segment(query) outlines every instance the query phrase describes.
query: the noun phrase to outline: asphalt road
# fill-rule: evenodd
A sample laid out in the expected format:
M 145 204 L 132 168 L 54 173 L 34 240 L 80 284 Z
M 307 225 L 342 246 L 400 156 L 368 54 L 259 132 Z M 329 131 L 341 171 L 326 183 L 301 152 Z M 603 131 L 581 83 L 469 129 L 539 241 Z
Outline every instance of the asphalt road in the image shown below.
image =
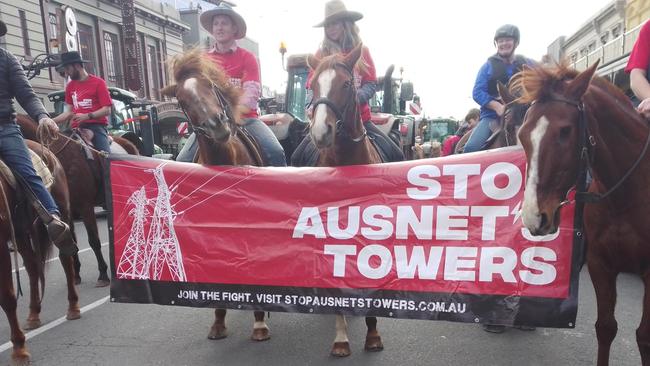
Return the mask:
M 78 222 L 77 229 L 81 244 L 82 280 L 79 290 L 83 314 L 81 320 L 65 321 L 66 297 L 63 272 L 56 258 L 49 265 L 41 328 L 28 334 L 28 345 L 34 365 L 290 365 L 552 365 L 594 365 L 597 344 L 593 325 L 596 318 L 595 295 L 586 270 L 581 275 L 580 301 L 576 329 L 539 329 L 531 333 L 512 329 L 500 335 L 483 332 L 478 325 L 445 322 L 379 319 L 379 327 L 385 347 L 384 352 L 368 353 L 363 351 L 365 324 L 363 318 L 348 318 L 352 355 L 344 359 L 335 359 L 328 355 L 334 335 L 334 316 L 272 313 L 269 323 L 272 339 L 267 342 L 257 343 L 249 340 L 253 322 L 252 312 L 229 311 L 227 319 L 230 337 L 215 342 L 206 338 L 213 316 L 212 310 L 150 305 L 117 304 L 108 302 L 109 288 L 93 288 L 97 277 L 96 261 L 88 246 L 83 227 Z M 641 318 L 642 284 L 639 278 L 622 274 L 618 280 L 618 304 L 616 312 L 619 330 L 612 346 L 611 365 L 639 365 L 640 361 L 634 332 Z M 0 365 L 8 364 L 11 352 L 9 327 L 5 317 L 0 314 Z M 99 222 L 105 258 L 108 258 L 108 238 L 105 219 Z M 23 322 L 27 315 L 27 299 L 22 297 L 19 304 L 19 319 Z

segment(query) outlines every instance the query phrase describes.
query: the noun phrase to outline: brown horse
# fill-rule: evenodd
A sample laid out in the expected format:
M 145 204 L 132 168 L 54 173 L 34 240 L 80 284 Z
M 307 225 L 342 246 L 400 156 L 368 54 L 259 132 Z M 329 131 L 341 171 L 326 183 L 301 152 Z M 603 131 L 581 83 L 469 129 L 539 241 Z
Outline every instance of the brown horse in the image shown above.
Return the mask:
M 64 134 L 55 140 L 47 142 L 49 147 L 58 158 L 62 165 L 67 177 L 69 192 L 75 192 L 71 197 L 71 206 L 73 217 L 81 217 L 87 232 L 89 243 L 98 261 L 99 276 L 95 286 L 104 287 L 109 285 L 108 267 L 102 253 L 94 207 L 101 204 L 104 198 L 103 193 L 102 162 L 104 158 L 94 151 L 88 151 L 93 156 L 93 160 L 88 160 L 85 151 L 80 143 L 70 139 Z M 17 121 L 26 139 L 34 141 L 39 141 L 35 122 L 25 115 L 17 115 Z M 138 156 L 138 149 L 129 140 L 113 137 L 119 144 L 128 152 Z M 80 281 L 79 275 L 80 266 L 79 257 L 75 255 L 75 266 L 78 284 Z M 75 238 L 74 228 L 72 224 L 70 227 Z
M 312 80 L 312 86 L 314 98 L 313 108 L 314 112 L 310 132 L 312 139 L 318 148 L 320 155 L 317 166 L 334 166 L 381 163 L 380 156 L 368 138 L 358 110 L 353 70 L 360 58 L 362 50 L 361 44 L 345 56 L 333 55 L 320 60 L 311 55 L 308 59 L 309 65 L 315 70 Z M 336 336 L 331 352 L 333 356 L 344 357 L 351 354 L 347 332 L 347 323 L 344 316 L 336 315 Z M 367 332 L 365 344 L 365 349 L 369 351 L 379 351 L 383 349 L 382 341 L 376 326 L 377 322 L 376 317 L 366 317 Z
M 23 260 L 25 268 L 28 274 L 30 286 L 30 301 L 26 329 L 33 329 L 40 326 L 41 296 L 45 285 L 44 272 L 45 263 L 51 250 L 52 243 L 49 239 L 42 223 L 36 219 L 35 212 L 20 204 L 22 200 L 3 175 L 0 179 L 0 238 L 0 284 L 0 303 L 9 321 L 13 346 L 12 363 L 20 365 L 29 363 L 30 357 L 25 344 L 25 336 L 19 325 L 16 313 L 17 303 L 12 280 L 12 265 L 7 243 L 13 241 Z M 51 193 L 59 208 L 62 219 L 71 225 L 72 221 L 70 216 L 69 195 L 64 172 L 59 162 L 53 154 L 36 143 L 31 141 L 27 141 L 28 147 L 43 158 L 54 177 L 54 182 L 51 187 Z M 70 320 L 80 318 L 80 311 L 77 292 L 74 283 L 74 269 L 72 256 L 59 256 L 66 276 L 69 306 L 66 317 Z M 73 243 L 63 243 L 63 245 L 73 245 Z M 13 207 L 20 207 L 16 211 Z
M 198 163 L 206 165 L 247 165 L 262 166 L 263 162 L 257 147 L 244 133 L 239 124 L 240 112 L 238 108 L 239 92 L 229 81 L 223 71 L 214 64 L 201 50 L 195 49 L 171 60 L 175 84 L 165 87 L 162 91 L 163 95 L 177 98 L 179 104 L 184 110 L 197 135 L 199 147 L 198 154 Z M 254 311 L 255 321 L 251 338 L 256 341 L 264 341 L 270 339 L 269 329 L 264 319 L 264 311 Z M 215 321 L 208 335 L 208 339 L 221 339 L 227 336 L 225 321 L 226 309 L 215 309 Z
M 584 230 L 587 247 L 587 264 L 596 294 L 598 314 L 595 326 L 598 343 L 598 365 L 607 365 L 612 342 L 617 332 L 617 324 L 614 313 L 616 298 L 616 277 L 621 272 L 637 273 L 642 279 L 645 286 L 643 313 L 636 335 L 643 365 L 650 365 L 650 246 L 650 161 L 647 157 L 650 134 L 648 124 L 634 108 L 626 96 L 616 87 L 604 79 L 594 76 L 597 64 L 579 74 L 562 66 L 547 68 L 538 67 L 523 72 L 518 82 L 523 91 L 522 102 L 533 102 L 518 135 L 527 155 L 528 166 L 522 217 L 525 226 L 536 236 L 557 232 L 559 223 L 559 211 L 566 201 L 569 190 L 576 186 L 577 209 L 584 205 Z M 587 193 L 584 187 L 587 170 L 594 176 Z

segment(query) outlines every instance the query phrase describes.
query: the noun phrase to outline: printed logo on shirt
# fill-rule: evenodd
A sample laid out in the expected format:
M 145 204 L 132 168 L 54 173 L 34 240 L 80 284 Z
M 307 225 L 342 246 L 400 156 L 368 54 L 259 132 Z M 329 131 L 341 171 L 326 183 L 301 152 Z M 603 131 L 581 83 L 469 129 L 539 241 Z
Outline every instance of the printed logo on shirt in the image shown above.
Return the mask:
M 230 78 L 230 80 L 231 84 L 237 87 L 241 88 L 242 84 L 241 79 L 239 78 Z
M 79 108 L 86 109 L 92 109 L 93 103 L 92 104 L 92 99 L 87 98 L 80 101 L 78 96 L 77 91 L 74 91 L 71 96 L 72 97 L 73 105 L 75 109 L 81 109 Z

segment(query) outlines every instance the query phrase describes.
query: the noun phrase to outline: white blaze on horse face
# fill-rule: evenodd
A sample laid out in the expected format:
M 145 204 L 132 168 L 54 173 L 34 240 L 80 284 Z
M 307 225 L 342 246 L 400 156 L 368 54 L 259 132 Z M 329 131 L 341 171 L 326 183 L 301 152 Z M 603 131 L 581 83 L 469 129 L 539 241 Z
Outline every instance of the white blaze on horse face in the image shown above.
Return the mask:
M 203 103 L 200 103 L 200 97 L 198 91 L 198 79 L 196 78 L 189 78 L 184 81 L 183 87 L 193 95 L 194 99 L 191 103 L 188 103 L 188 105 L 198 104 L 202 109 L 205 116 L 207 116 L 208 112 Z
M 327 109 L 329 107 L 324 104 L 319 104 L 314 111 L 314 121 L 311 128 L 311 132 L 314 138 L 320 140 L 324 138 L 328 131 L 327 124 L 326 125 Z M 332 84 L 332 82 L 336 75 L 335 70 L 330 69 L 322 72 L 319 76 L 317 81 L 320 89 L 320 97 L 329 98 L 329 95 Z
M 531 232 L 535 232 L 539 227 L 541 223 L 541 216 L 539 210 L 537 194 L 539 179 L 539 156 L 541 143 L 546 133 L 550 121 L 543 115 L 537 122 L 535 128 L 530 132 L 531 152 L 524 195 L 524 200 L 522 212 L 522 220 L 524 224 Z

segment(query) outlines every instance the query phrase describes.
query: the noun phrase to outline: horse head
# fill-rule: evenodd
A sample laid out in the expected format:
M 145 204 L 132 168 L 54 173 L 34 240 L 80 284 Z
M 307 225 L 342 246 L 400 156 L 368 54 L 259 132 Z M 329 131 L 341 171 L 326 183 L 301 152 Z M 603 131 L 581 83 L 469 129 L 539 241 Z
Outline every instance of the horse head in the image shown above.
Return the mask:
M 224 143 L 228 141 L 240 116 L 240 112 L 236 107 L 239 96 L 239 92 L 230 82 L 223 71 L 206 55 L 199 48 L 173 58 L 171 66 L 175 81 L 175 84 L 165 87 L 162 91 L 163 95 L 177 98 L 179 105 L 185 112 L 197 135 L 206 137 L 217 143 Z
M 336 136 L 345 137 L 355 142 L 362 141 L 365 136 L 365 130 L 362 125 L 358 111 L 354 73 L 354 69 L 361 56 L 363 46 L 360 44 L 345 56 L 338 54 L 319 59 L 312 55 L 308 56 L 308 65 L 315 70 L 311 84 L 313 92 L 313 117 L 310 132 L 312 138 L 317 147 L 324 148 L 334 146 Z
M 528 164 L 522 216 L 523 223 L 533 235 L 543 235 L 555 233 L 559 225 L 559 212 L 565 201 L 568 191 L 575 185 L 580 163 L 580 145 L 585 141 L 580 141 L 581 135 L 578 130 L 586 127 L 585 115 L 583 111 L 583 97 L 589 88 L 598 63 L 580 74 L 562 65 L 552 68 L 537 66 L 523 71 L 513 86 L 523 91 L 520 101 L 532 103 L 528 110 L 518 136 L 526 154 Z

